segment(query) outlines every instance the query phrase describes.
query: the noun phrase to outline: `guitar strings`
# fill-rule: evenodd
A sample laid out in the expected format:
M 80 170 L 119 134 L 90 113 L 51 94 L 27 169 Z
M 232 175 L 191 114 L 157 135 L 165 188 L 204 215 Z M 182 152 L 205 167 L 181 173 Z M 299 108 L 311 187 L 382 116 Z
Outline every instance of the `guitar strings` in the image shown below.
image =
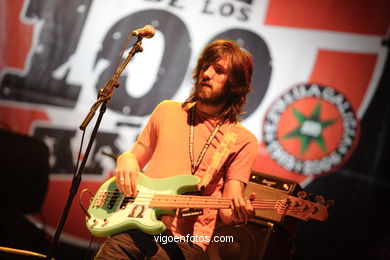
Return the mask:
M 107 196 L 103 199 L 109 203 L 116 204 L 116 202 L 122 200 L 121 203 L 132 203 L 137 201 L 137 204 L 149 204 L 154 207 L 178 208 L 181 207 L 196 207 L 225 208 L 229 208 L 231 204 L 231 199 L 184 195 L 159 194 L 149 193 L 139 193 L 145 196 L 138 195 L 137 197 L 124 197 L 124 194 L 117 191 L 102 191 L 100 196 L 104 197 L 106 194 Z M 251 202 L 254 209 L 275 209 L 282 211 L 296 212 L 310 212 L 314 209 L 306 208 L 301 208 L 307 206 L 305 205 L 292 207 L 287 201 L 279 200 L 255 200 Z M 118 196 L 109 198 L 108 199 L 108 194 L 113 194 Z M 171 200 L 161 201 L 164 199 L 169 199 Z
M 117 198 L 120 199 L 125 199 L 131 201 L 133 201 L 137 199 L 148 199 L 157 200 L 164 199 L 164 197 L 169 198 L 167 199 L 182 200 L 189 200 L 187 199 L 194 200 L 213 201 L 222 201 L 229 202 L 230 204 L 231 199 L 227 198 L 209 197 L 198 196 L 190 195 L 179 195 L 165 194 L 143 193 L 139 193 L 143 195 L 138 195 L 135 197 L 127 197 L 122 193 L 114 191 L 101 191 L 102 194 L 97 195 L 97 197 L 104 197 L 108 198 L 108 195 L 112 193 L 115 195 L 117 194 Z M 255 200 L 252 202 L 256 202 L 260 201 L 263 203 L 274 203 L 280 201 L 284 201 L 282 200 L 270 200 L 264 199 L 262 200 Z M 112 195 L 111 198 L 113 197 Z
M 96 199 L 115 200 L 122 200 L 127 202 L 131 202 L 138 201 L 145 199 L 147 201 L 159 202 L 163 203 L 165 202 L 161 200 L 167 200 L 166 203 L 178 203 L 182 202 L 186 203 L 186 202 L 190 203 L 194 202 L 203 203 L 201 202 L 208 203 L 214 203 L 219 204 L 226 203 L 230 204 L 232 199 L 224 198 L 204 197 L 200 196 L 182 195 L 172 195 L 160 194 L 146 193 L 139 193 L 143 195 L 139 195 L 134 197 L 124 197 L 124 194 L 117 192 L 102 192 L 103 194 L 98 195 Z M 257 203 L 262 204 L 270 204 L 274 205 L 279 200 L 253 200 L 252 205 Z M 107 193 L 116 193 L 119 195 L 115 196 L 108 197 Z

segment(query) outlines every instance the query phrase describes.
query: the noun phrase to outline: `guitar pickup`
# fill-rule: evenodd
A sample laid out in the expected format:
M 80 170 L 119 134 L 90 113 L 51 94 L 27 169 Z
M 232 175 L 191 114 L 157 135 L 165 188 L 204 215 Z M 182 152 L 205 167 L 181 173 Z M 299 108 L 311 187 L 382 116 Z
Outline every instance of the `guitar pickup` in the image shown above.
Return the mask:
M 116 204 L 117 204 L 119 196 L 120 196 L 120 193 L 118 189 L 116 189 L 112 194 L 110 199 L 107 205 L 107 209 L 113 209 Z
M 121 203 L 120 208 L 121 209 L 125 209 L 128 203 L 130 203 L 134 202 L 135 198 L 136 197 L 131 196 L 129 197 L 124 197 L 124 198 Z

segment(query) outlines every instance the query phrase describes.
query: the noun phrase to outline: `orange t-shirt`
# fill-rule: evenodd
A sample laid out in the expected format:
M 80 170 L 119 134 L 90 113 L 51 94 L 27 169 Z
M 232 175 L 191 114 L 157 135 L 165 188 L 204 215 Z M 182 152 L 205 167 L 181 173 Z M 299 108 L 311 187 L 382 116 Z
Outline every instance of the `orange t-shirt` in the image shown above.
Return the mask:
M 154 110 L 145 128 L 137 140 L 147 147 L 154 148 L 153 156 L 146 167 L 145 174 L 150 177 L 155 178 L 165 178 L 178 175 L 191 174 L 191 163 L 189 153 L 189 125 L 190 117 L 189 113 L 181 107 L 182 103 L 174 101 L 163 101 Z M 208 196 L 221 197 L 224 182 L 230 179 L 238 180 L 247 183 L 249 179 L 250 173 L 255 160 L 258 146 L 255 136 L 239 123 L 230 125 L 232 130 L 239 134 L 227 158 L 228 162 L 212 179 L 203 192 L 203 196 Z M 203 209 L 204 214 L 196 217 L 182 218 L 177 215 L 163 215 L 161 219 L 174 236 L 185 236 L 188 234 L 194 236 L 203 236 L 203 242 L 193 242 L 205 249 L 208 243 L 205 239 L 207 235 L 210 239 L 214 229 L 217 214 L 217 210 L 213 209 Z M 215 118 L 210 118 L 196 110 L 195 115 L 194 138 L 194 164 L 197 161 L 200 153 L 207 140 L 217 124 L 219 120 Z M 195 175 L 201 179 L 210 164 L 215 151 L 223 140 L 224 134 L 229 126 L 229 122 L 225 122 L 216 134 L 205 154 Z

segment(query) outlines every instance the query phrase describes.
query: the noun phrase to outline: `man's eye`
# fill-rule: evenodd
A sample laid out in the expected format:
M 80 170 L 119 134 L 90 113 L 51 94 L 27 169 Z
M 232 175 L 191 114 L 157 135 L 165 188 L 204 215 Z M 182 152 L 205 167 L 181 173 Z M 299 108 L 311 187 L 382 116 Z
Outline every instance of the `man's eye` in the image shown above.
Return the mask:
M 216 67 L 214 68 L 217 74 L 225 74 L 226 72 L 227 71 L 223 68 L 219 67 Z
M 211 65 L 205 65 L 203 66 L 202 66 L 201 70 L 202 72 L 207 71 L 210 66 Z

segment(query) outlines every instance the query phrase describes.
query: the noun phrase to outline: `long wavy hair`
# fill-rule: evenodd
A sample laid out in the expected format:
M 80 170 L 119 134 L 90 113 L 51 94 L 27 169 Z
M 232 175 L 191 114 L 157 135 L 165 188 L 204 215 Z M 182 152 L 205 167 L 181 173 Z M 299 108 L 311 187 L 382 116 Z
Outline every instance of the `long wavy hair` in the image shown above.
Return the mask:
M 247 51 L 241 48 L 235 41 L 227 40 L 216 40 L 206 46 L 199 58 L 196 66 L 192 74 L 192 78 L 194 85 L 193 91 L 188 98 L 183 104 L 183 108 L 187 108 L 190 103 L 197 101 L 196 92 L 196 84 L 198 81 L 201 71 L 204 66 L 209 66 L 226 57 L 230 57 L 230 63 L 228 67 L 227 78 L 222 94 L 224 99 L 225 105 L 220 114 L 219 115 L 223 120 L 228 119 L 229 121 L 234 123 L 238 121 L 240 114 L 242 114 L 244 105 L 246 105 L 246 96 L 251 90 L 250 86 L 253 69 L 253 59 L 251 54 Z

